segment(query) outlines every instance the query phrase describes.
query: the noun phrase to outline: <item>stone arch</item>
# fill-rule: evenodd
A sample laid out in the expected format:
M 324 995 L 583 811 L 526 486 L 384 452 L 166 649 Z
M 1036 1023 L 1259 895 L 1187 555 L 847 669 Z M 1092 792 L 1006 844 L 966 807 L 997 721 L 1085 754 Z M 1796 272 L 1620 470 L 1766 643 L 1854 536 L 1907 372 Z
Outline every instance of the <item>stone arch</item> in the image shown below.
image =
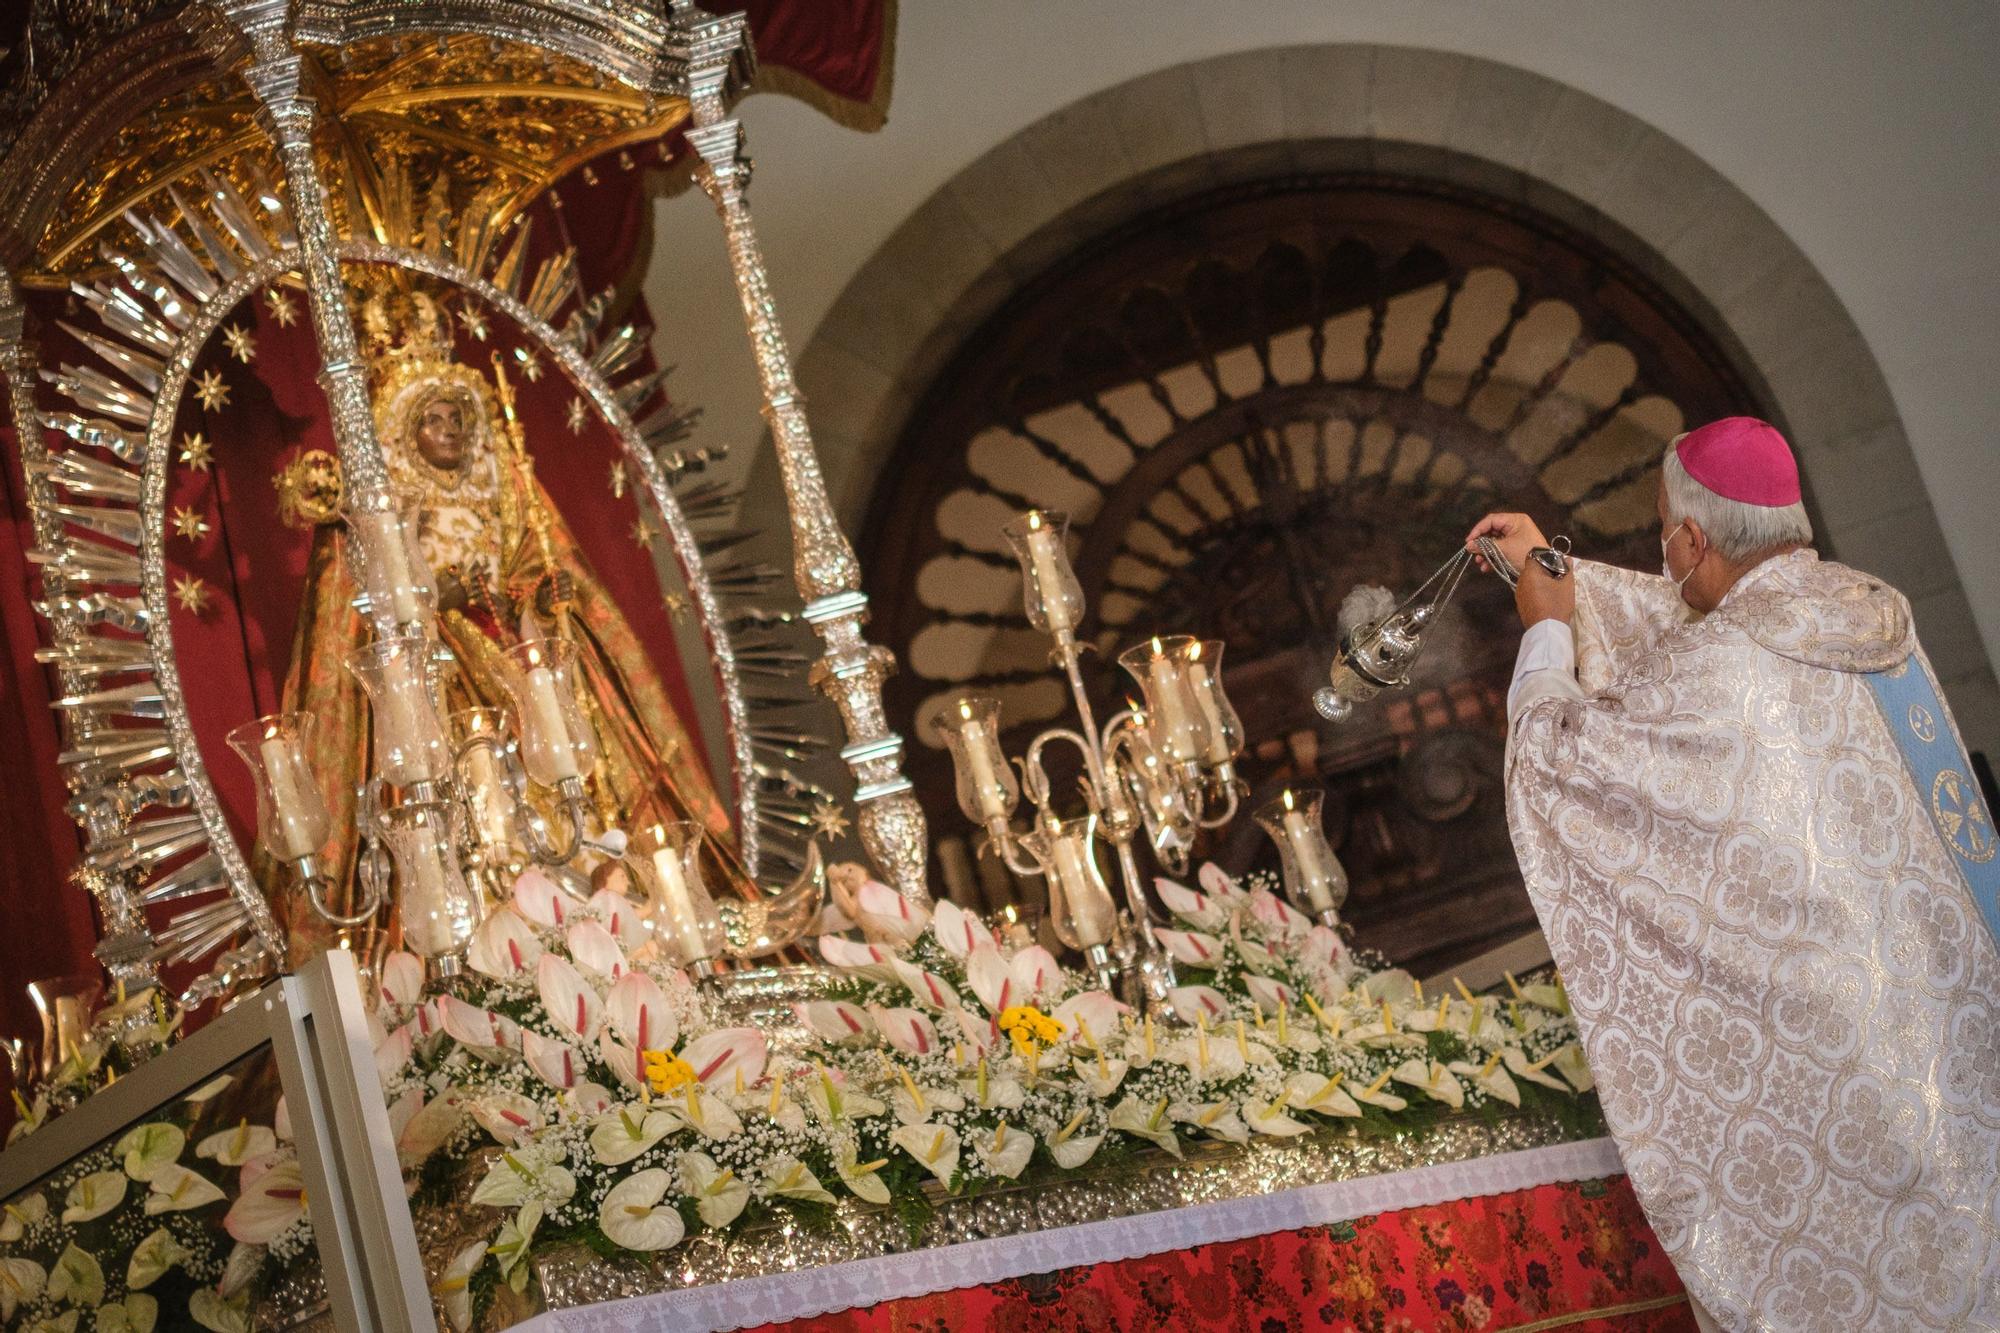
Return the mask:
M 862 525 L 874 484 L 927 385 L 970 331 L 1053 261 L 1153 204 L 1209 185 L 1290 171 L 1360 167 L 1443 179 L 1530 206 L 1597 237 L 1671 293 L 1735 359 L 1799 448 L 1824 549 L 1882 575 L 1907 593 L 1971 746 L 2000 750 L 2000 692 L 1880 366 L 1836 294 L 1796 245 L 1741 189 L 1672 138 L 1615 106 L 1541 75 L 1479 57 L 1398 46 L 1327 45 L 1253 50 L 1158 70 L 1075 101 L 998 144 L 930 195 L 855 274 L 804 347 L 797 367 L 841 520 L 851 533 Z M 765 452 L 754 467 L 746 520 L 783 531 L 774 466 Z

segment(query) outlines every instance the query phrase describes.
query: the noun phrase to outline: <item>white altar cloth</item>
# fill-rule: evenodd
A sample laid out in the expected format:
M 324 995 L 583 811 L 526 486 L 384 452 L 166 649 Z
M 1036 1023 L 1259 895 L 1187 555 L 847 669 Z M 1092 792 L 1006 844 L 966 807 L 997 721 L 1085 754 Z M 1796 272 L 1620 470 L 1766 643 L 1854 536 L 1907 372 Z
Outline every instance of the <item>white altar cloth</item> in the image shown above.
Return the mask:
M 1598 1138 L 1211 1203 L 672 1291 L 545 1314 L 515 1326 L 524 1333 L 704 1333 L 819 1315 L 1081 1265 L 1092 1265 L 1470 1198 L 1527 1189 L 1553 1182 L 1601 1178 L 1625 1171 L 1612 1140 Z

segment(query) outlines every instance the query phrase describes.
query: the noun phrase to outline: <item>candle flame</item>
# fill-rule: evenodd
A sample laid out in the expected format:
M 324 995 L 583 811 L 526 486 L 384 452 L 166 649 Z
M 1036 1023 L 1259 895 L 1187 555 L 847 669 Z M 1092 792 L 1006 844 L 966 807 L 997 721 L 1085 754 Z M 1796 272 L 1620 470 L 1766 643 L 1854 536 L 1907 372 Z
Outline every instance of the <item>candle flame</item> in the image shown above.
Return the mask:
M 973 718 L 973 712 L 969 700 L 960 700 L 958 706 L 962 718 L 969 721 Z
M 1151 641 L 1152 650 L 1154 655 L 1159 656 L 1164 655 L 1164 650 L 1162 640 L 1159 636 L 1154 636 Z
M 1287 811 L 1293 810 L 1295 806 L 1293 793 L 1288 789 L 1283 792 L 1282 798 L 1284 806 Z
M 1043 519 L 1039 510 L 1030 510 L 1026 516 L 1027 527 L 1031 530 L 1039 530 L 1043 525 Z

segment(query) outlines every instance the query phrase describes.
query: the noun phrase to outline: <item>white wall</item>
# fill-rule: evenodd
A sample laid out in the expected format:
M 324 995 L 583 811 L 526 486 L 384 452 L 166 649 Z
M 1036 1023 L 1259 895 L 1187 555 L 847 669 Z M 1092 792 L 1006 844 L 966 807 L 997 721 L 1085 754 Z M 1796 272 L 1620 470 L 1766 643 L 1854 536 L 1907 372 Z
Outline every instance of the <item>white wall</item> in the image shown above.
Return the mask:
M 889 125 L 872 136 L 843 129 L 791 98 L 756 95 L 742 109 L 758 171 L 751 198 L 793 350 L 801 349 L 851 276 L 917 205 L 979 154 L 1067 103 L 1155 69 L 1235 51 L 1298 44 L 1361 42 L 1436 48 L 1513 64 L 1575 86 L 1652 124 L 1710 162 L 1785 229 L 1839 295 L 1883 367 L 1991 660 L 2000 658 L 2000 483 L 1995 480 L 2000 399 L 2000 106 L 1990 69 L 2000 52 L 2000 8 L 1980 0 L 1912 0 L 1880 5 L 1851 0 L 1480 0 L 909 0 L 902 0 Z M 741 466 L 762 435 L 755 381 L 716 224 L 706 200 L 693 190 L 662 202 L 647 294 L 660 325 L 659 355 L 679 364 L 674 390 L 708 411 L 700 439 L 730 443 Z

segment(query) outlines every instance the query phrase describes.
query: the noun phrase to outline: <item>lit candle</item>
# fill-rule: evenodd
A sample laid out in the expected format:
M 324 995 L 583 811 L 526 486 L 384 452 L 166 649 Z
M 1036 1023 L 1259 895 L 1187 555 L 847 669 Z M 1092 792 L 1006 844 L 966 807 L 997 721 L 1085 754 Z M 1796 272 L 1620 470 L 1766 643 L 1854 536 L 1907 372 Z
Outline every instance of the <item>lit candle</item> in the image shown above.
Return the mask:
M 488 846 L 498 848 L 507 846 L 513 835 L 513 823 L 511 807 L 505 795 L 494 748 L 484 743 L 471 748 L 464 757 L 465 778 L 470 791 L 475 827 L 481 840 Z
M 555 674 L 538 653 L 529 653 L 529 665 L 523 676 L 522 705 L 523 743 L 535 749 L 545 784 L 552 786 L 562 780 L 579 776 L 579 766 L 571 745 L 568 726 Z
M 1072 629 L 1077 622 L 1076 609 L 1071 606 L 1066 596 L 1068 564 L 1060 532 L 1044 522 L 1040 511 L 1030 511 L 1027 516 L 1026 542 L 1034 575 L 1035 591 L 1050 633 Z
M 1114 909 L 1108 893 L 1102 886 L 1089 862 L 1088 834 L 1065 834 L 1052 839 L 1052 856 L 1067 902 L 1073 932 L 1080 949 L 1107 942 L 1112 936 Z
M 663 844 L 651 853 L 649 859 L 656 874 L 660 909 L 665 919 L 660 924 L 670 936 L 681 964 L 689 963 L 711 956 L 703 936 L 702 919 L 688 881 L 680 850 L 665 843 L 666 833 L 664 826 L 655 825 L 654 840 Z
M 1283 824 L 1299 873 L 1303 888 L 1315 912 L 1328 912 L 1336 907 L 1334 890 L 1336 883 L 1344 886 L 1345 878 L 1319 830 L 1308 821 L 1304 811 L 1297 809 L 1292 792 L 1287 789 L 1282 797 L 1285 808 Z
M 370 596 L 379 611 L 385 604 L 398 624 L 418 623 L 425 619 L 419 591 L 428 585 L 428 579 L 420 580 L 415 576 L 400 514 L 393 509 L 368 511 L 352 515 L 350 520 L 360 536 Z
M 1174 658 L 1164 650 L 1161 639 L 1152 639 L 1152 654 L 1148 667 L 1150 701 L 1160 726 L 1159 736 L 1170 756 L 1179 762 L 1201 758 L 1202 749 L 1195 719 L 1189 712 L 1186 699 L 1187 682 Z
M 392 825 L 390 834 L 399 872 L 398 912 L 406 945 L 421 956 L 434 957 L 456 951 L 469 940 L 481 916 L 481 901 L 465 882 L 457 864 L 449 818 L 440 807 L 428 807 Z
M 996 769 L 994 758 L 997 743 L 983 718 L 976 716 L 970 702 L 960 701 L 957 708 L 961 716 L 962 749 L 966 759 L 979 812 L 986 819 L 1005 818 L 1008 813 L 1005 788 Z
M 447 749 L 437 715 L 429 678 L 429 664 L 416 648 L 391 652 L 382 661 L 382 685 L 374 701 L 384 777 L 398 787 L 438 779 L 442 774 L 442 757 Z
M 1189 681 L 1206 728 L 1204 762 L 1211 766 L 1229 763 L 1233 757 L 1230 738 L 1221 711 L 1219 696 L 1221 688 L 1219 679 L 1213 677 L 1202 659 L 1202 645 L 1196 644 L 1189 653 Z
M 314 855 L 324 839 L 326 814 L 322 799 L 298 749 L 298 739 L 274 724 L 267 727 L 259 748 L 273 814 L 267 834 L 273 845 L 269 849 L 280 859 L 290 861 Z

